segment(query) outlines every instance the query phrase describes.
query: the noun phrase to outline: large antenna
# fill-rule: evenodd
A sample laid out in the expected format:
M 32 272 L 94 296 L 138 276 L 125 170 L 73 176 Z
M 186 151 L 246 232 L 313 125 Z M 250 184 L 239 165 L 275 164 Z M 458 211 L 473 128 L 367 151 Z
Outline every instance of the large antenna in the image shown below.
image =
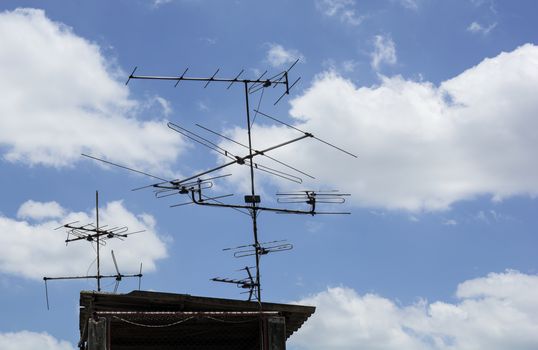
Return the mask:
M 124 274 L 120 273 L 115 255 L 113 250 L 111 250 L 112 259 L 117 273 L 114 275 L 102 275 L 100 264 L 101 260 L 100 251 L 101 246 L 104 246 L 109 239 L 117 239 L 122 240 L 133 234 L 143 232 L 146 230 L 134 231 L 129 231 L 128 226 L 117 226 L 109 228 L 107 225 L 100 226 L 99 207 L 99 194 L 97 190 L 95 193 L 95 211 L 96 213 L 95 224 L 91 223 L 82 225 L 77 221 L 64 224 L 56 228 L 55 231 L 62 228 L 66 229 L 67 235 L 65 242 L 67 246 L 70 242 L 81 241 L 91 242 L 92 247 L 95 242 L 96 262 L 96 275 L 49 277 L 43 277 L 45 285 L 47 308 L 49 310 L 48 286 L 47 282 L 51 280 L 65 280 L 88 279 L 96 279 L 97 291 L 101 291 L 101 280 L 104 279 L 114 278 L 116 281 L 114 293 L 116 293 L 120 282 L 122 278 L 139 277 L 139 290 L 142 276 L 142 263 L 140 266 L 140 270 L 138 274 Z
M 261 205 L 261 197 L 256 193 L 255 172 L 260 172 L 299 184 L 303 182 L 301 176 L 314 177 L 306 172 L 279 160 L 272 155 L 273 151 L 307 138 L 312 138 L 348 155 L 356 158 L 356 155 L 342 148 L 282 121 L 259 111 L 263 92 L 270 87 L 284 89 L 274 103 L 276 104 L 289 94 L 300 78 L 290 82 L 289 77 L 290 70 L 300 61 L 296 60 L 288 69 L 268 77 L 266 71 L 254 79 L 242 78 L 243 70 L 230 79 L 218 76 L 219 68 L 211 75 L 204 77 L 187 76 L 188 68 L 183 71 L 181 75 L 171 76 L 135 75 L 137 66 L 128 77 L 126 84 L 133 80 L 161 80 L 175 82 L 174 88 L 182 81 L 187 81 L 204 83 L 204 89 L 211 83 L 226 83 L 228 89 L 235 85 L 241 85 L 244 95 L 247 142 L 241 143 L 223 134 L 196 123 L 200 129 L 215 137 L 222 138 L 244 149 L 245 153 L 239 154 L 223 148 L 218 141 L 212 141 L 209 136 L 203 136 L 175 123 L 169 122 L 168 126 L 174 131 L 222 156 L 227 161 L 215 167 L 182 179 L 164 180 L 160 177 L 89 155 L 84 156 L 142 174 L 163 181 L 133 189 L 153 188 L 158 198 L 179 194 L 187 195 L 190 201 L 173 205 L 180 206 L 193 203 L 199 205 L 234 209 L 250 216 L 252 224 L 253 243 L 231 249 L 236 257 L 255 256 L 255 274 L 252 273 L 249 267 L 244 268 L 248 276 L 244 279 L 213 278 L 213 281 L 235 284 L 242 288 L 249 289 L 249 301 L 254 297 L 262 310 L 260 262 L 262 256 L 272 252 L 290 250 L 293 246 L 283 241 L 260 242 L 258 228 L 258 214 L 263 211 L 285 214 L 302 214 L 307 215 L 330 214 L 351 214 L 347 212 L 319 210 L 318 204 L 334 205 L 344 203 L 348 194 L 333 192 L 306 190 L 295 192 L 278 193 L 276 203 L 292 203 L 296 208 L 286 208 L 266 206 Z M 251 112 L 249 96 L 261 90 L 259 103 L 254 112 L 301 132 L 301 136 L 261 149 L 254 148 L 253 143 Z M 249 167 L 249 193 L 244 196 L 244 203 L 226 203 L 219 200 L 233 196 L 232 194 L 214 195 L 206 193 L 213 187 L 213 182 L 221 178 L 222 170 L 236 165 L 243 165 Z M 259 162 L 263 157 L 277 164 L 275 169 Z M 279 166 L 286 167 L 287 171 L 279 170 Z M 302 208 L 297 208 L 298 204 L 307 206 Z

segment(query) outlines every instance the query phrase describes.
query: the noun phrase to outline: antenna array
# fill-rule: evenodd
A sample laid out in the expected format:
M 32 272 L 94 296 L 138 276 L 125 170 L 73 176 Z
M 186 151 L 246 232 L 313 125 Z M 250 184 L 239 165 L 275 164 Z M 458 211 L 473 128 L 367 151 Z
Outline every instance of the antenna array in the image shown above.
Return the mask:
M 277 194 L 277 203 L 307 204 L 303 209 L 262 206 L 260 196 L 256 194 L 255 173 L 259 172 L 269 174 L 290 182 L 301 184 L 303 175 L 314 180 L 313 176 L 272 156 L 273 151 L 305 139 L 313 139 L 357 159 L 357 156 L 333 144 L 259 110 L 259 106 L 251 110 L 256 114 L 251 119 L 250 95 L 261 91 L 260 104 L 264 89 L 282 87 L 283 93 L 272 104 L 277 105 L 299 81 L 300 77 L 290 84 L 289 73 L 299 60 L 296 60 L 289 68 L 270 77 L 266 77 L 267 70 L 255 79 L 242 78 L 243 70 L 233 78 L 218 78 L 219 68 L 209 77 L 187 77 L 188 67 L 178 76 L 161 76 L 135 75 L 137 68 L 136 66 L 126 81 L 126 85 L 132 80 L 161 80 L 175 82 L 174 87 L 178 86 L 180 82 L 188 81 L 205 83 L 204 89 L 211 83 L 227 83 L 227 90 L 234 85 L 242 85 L 245 97 L 247 145 L 197 123 L 198 128 L 209 134 L 231 142 L 245 150 L 244 154 L 236 154 L 224 148 L 210 139 L 175 123 L 169 122 L 168 127 L 188 139 L 223 156 L 227 161 L 215 167 L 182 179 L 169 180 L 96 157 L 91 155 L 83 154 L 83 156 L 145 175 L 160 180 L 159 182 L 133 189 L 153 188 L 157 198 L 180 194 L 188 196 L 189 201 L 171 206 L 173 207 L 192 204 L 233 209 L 249 216 L 252 222 L 253 244 L 224 249 L 233 251 L 236 258 L 255 256 L 255 266 L 242 268 L 248 275 L 244 279 L 216 278 L 211 279 L 217 282 L 235 284 L 242 289 L 248 289 L 249 299 L 255 298 L 261 310 L 261 301 L 260 258 L 270 253 L 291 250 L 293 245 L 284 241 L 260 242 L 257 217 L 263 211 L 285 214 L 317 215 L 322 214 L 351 214 L 348 212 L 318 211 L 318 204 L 342 204 L 349 195 L 335 191 L 319 191 L 307 190 Z M 243 165 L 249 167 L 250 177 L 250 193 L 244 196 L 244 203 L 226 203 L 220 200 L 234 195 L 231 194 L 215 196 L 207 193 L 213 186 L 214 181 L 232 175 L 220 173 L 233 165 Z M 254 120 L 258 115 L 269 119 L 294 130 L 299 133 L 296 137 L 260 150 L 253 148 L 253 137 L 251 131 Z M 260 164 L 262 158 L 270 159 L 286 169 L 285 171 Z M 255 269 L 254 274 L 250 269 Z

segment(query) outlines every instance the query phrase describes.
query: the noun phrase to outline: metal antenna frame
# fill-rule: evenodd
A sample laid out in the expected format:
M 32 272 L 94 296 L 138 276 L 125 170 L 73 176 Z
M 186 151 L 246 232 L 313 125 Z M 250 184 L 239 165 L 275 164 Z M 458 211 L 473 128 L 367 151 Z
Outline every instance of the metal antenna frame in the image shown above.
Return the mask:
M 245 268 L 241 269 L 247 272 L 247 277 L 243 279 L 235 279 L 216 277 L 211 279 L 212 281 L 226 283 L 235 284 L 239 288 L 248 289 L 249 296 L 247 301 L 251 301 L 254 294 L 254 291 L 258 291 L 260 286 L 258 282 L 255 281 L 250 270 L 251 267 L 246 266 Z M 258 302 L 262 302 L 258 299 L 258 292 L 255 296 Z
M 254 244 L 242 245 L 236 247 L 228 248 L 224 248 L 223 251 L 234 251 L 234 257 L 239 258 L 248 256 L 252 256 L 256 254 L 262 255 L 266 255 L 270 253 L 285 251 L 293 249 L 293 245 L 289 243 L 281 243 L 287 240 L 277 240 L 275 241 L 265 242 L 259 243 L 259 246 L 257 248 Z
M 47 309 L 49 309 L 48 287 L 47 282 L 51 280 L 95 279 L 97 284 L 97 291 L 101 291 L 101 279 L 115 278 L 116 282 L 114 292 L 116 294 L 120 281 L 124 278 L 139 277 L 139 290 L 141 285 L 142 271 L 142 262 L 140 265 L 140 270 L 138 274 L 124 274 L 120 273 L 114 252 L 111 250 L 112 258 L 117 274 L 113 275 L 102 275 L 100 268 L 100 246 L 106 244 L 106 240 L 114 238 L 123 239 L 133 234 L 144 232 L 145 230 L 130 232 L 126 226 L 108 228 L 104 229 L 108 225 L 100 226 L 99 219 L 99 194 L 96 190 L 95 195 L 96 219 L 96 224 L 75 225 L 78 221 L 68 223 L 58 227 L 55 230 L 62 228 L 67 228 L 67 237 L 65 241 L 66 245 L 71 242 L 83 240 L 90 242 L 96 242 L 96 275 L 74 276 L 48 277 L 43 277 L 45 285 Z M 68 238 L 73 235 L 75 238 Z
M 269 78 L 264 78 L 267 70 L 256 79 L 239 78 L 245 70 L 240 71 L 234 78 L 223 78 L 217 77 L 218 69 L 210 77 L 194 77 L 186 76 L 188 68 L 179 76 L 163 76 L 135 75 L 136 66 L 126 81 L 126 86 L 132 79 L 145 80 L 156 80 L 175 81 L 175 87 L 182 81 L 192 81 L 205 83 L 204 88 L 213 82 L 227 83 L 227 89 L 237 83 L 243 85 L 245 101 L 248 144 L 242 146 L 249 150 L 245 156 L 238 156 L 233 154 L 214 143 L 176 124 L 169 122 L 168 126 L 175 131 L 188 138 L 230 159 L 228 162 L 184 179 L 169 180 L 133 189 L 137 190 L 150 187 L 155 188 L 157 197 L 166 196 L 177 193 L 190 195 L 191 202 L 179 204 L 175 206 L 193 203 L 200 205 L 231 208 L 242 212 L 246 210 L 252 220 L 253 244 L 247 246 L 252 246 L 256 261 L 254 278 L 250 273 L 250 269 L 246 268 L 250 281 L 218 278 L 212 279 L 215 281 L 238 284 L 251 289 L 250 301 L 254 290 L 261 311 L 260 257 L 268 252 L 259 241 L 257 217 L 260 211 L 267 211 L 285 214 L 351 214 L 347 212 L 321 212 L 316 210 L 316 202 L 323 203 L 342 203 L 346 194 L 336 195 L 324 201 L 319 201 L 314 191 L 305 192 L 291 197 L 293 203 L 305 203 L 310 205 L 310 210 L 304 210 L 286 209 L 260 206 L 260 196 L 256 194 L 255 185 L 255 170 L 261 170 L 297 183 L 303 183 L 301 178 L 266 167 L 254 162 L 253 157 L 264 156 L 271 151 L 306 138 L 313 138 L 351 156 L 357 156 L 317 137 L 310 133 L 305 132 L 257 110 L 255 112 L 301 132 L 303 135 L 295 138 L 261 150 L 254 149 L 252 142 L 250 106 L 249 95 L 265 88 L 279 86 L 284 87 L 284 93 L 274 102 L 274 106 L 285 96 L 290 94 L 290 90 L 296 85 L 300 78 L 289 84 L 289 71 L 299 62 L 298 58 L 288 69 Z M 216 199 L 232 195 L 209 197 L 203 194 L 202 190 L 212 187 L 212 183 L 207 179 L 203 179 L 202 176 L 218 171 L 234 164 L 247 165 L 250 171 L 250 195 L 245 195 L 245 205 L 223 203 Z M 161 178 L 136 170 L 88 155 L 82 155 L 162 180 Z M 239 143 L 202 126 L 197 125 L 201 128 L 235 143 Z M 313 177 L 299 170 L 279 161 L 280 164 L 309 177 Z M 291 249 L 291 245 L 282 245 L 281 249 L 273 247 L 275 251 Z

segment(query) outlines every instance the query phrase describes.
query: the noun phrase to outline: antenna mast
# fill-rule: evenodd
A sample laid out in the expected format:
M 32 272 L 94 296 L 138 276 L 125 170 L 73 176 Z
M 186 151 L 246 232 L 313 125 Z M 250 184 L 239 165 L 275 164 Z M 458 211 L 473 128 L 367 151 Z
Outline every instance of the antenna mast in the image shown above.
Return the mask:
M 253 161 L 249 163 L 250 170 L 251 194 L 251 200 L 250 200 L 252 208 L 251 209 L 250 214 L 252 218 L 253 235 L 254 241 L 254 245 L 256 252 L 255 256 L 256 262 L 256 281 L 255 281 L 257 288 L 256 287 L 257 299 L 259 303 L 261 303 L 260 272 L 260 255 L 258 251 L 259 247 L 257 220 L 256 196 L 255 191 L 254 170 Z M 251 125 L 250 118 L 248 83 L 246 81 L 244 84 L 245 94 L 248 137 L 249 156 L 252 157 L 253 152 L 252 145 Z

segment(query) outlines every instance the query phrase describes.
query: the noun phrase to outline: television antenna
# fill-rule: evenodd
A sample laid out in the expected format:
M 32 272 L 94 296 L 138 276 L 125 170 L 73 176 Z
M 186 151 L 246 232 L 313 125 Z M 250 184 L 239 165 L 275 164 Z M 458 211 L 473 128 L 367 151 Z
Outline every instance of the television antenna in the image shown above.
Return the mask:
M 97 284 L 97 291 L 101 291 L 101 279 L 115 279 L 114 293 L 117 292 L 119 285 L 123 278 L 129 278 L 138 277 L 138 288 L 140 291 L 142 274 L 142 262 L 138 274 L 122 274 L 119 269 L 115 254 L 113 250 L 110 251 L 116 272 L 116 274 L 105 275 L 101 274 L 100 262 L 101 258 L 100 253 L 100 247 L 105 246 L 107 241 L 111 239 L 116 239 L 123 240 L 133 234 L 144 232 L 146 230 L 130 231 L 127 226 L 117 226 L 108 228 L 108 225 L 100 226 L 99 217 L 99 195 L 97 190 L 95 196 L 96 218 L 95 223 L 81 224 L 77 221 L 64 224 L 56 228 L 55 231 L 62 228 L 66 229 L 67 235 L 65 242 L 67 246 L 70 242 L 81 241 L 85 241 L 89 242 L 93 245 L 95 242 L 96 262 L 96 275 L 71 276 L 51 277 L 43 277 L 45 288 L 47 307 L 49 310 L 48 286 L 47 282 L 53 280 L 95 279 Z
M 266 255 L 270 253 L 279 252 L 285 251 L 293 249 L 293 245 L 289 243 L 283 243 L 287 240 L 277 240 L 273 241 L 260 243 L 258 245 L 254 244 L 242 245 L 231 248 L 224 248 L 223 251 L 234 251 L 234 257 L 237 258 L 245 257 L 249 256 L 253 256 L 257 254 L 262 255 Z
M 216 277 L 211 279 L 212 281 L 224 283 L 235 284 L 239 288 L 248 289 L 248 291 L 242 293 L 249 293 L 248 301 L 251 301 L 255 291 L 260 289 L 250 270 L 254 267 L 248 267 L 248 266 L 238 271 L 243 271 L 243 270 L 247 273 L 247 277 L 242 279 L 235 279 Z
M 265 211 L 286 214 L 320 215 L 327 214 L 351 214 L 347 212 L 323 211 L 318 210 L 318 204 L 342 204 L 349 194 L 334 192 L 308 190 L 304 191 L 277 194 L 277 203 L 305 203 L 307 208 L 295 209 L 263 206 L 255 187 L 255 172 L 262 172 L 299 184 L 303 182 L 301 176 L 315 177 L 267 154 L 277 149 L 305 139 L 313 139 L 357 159 L 356 155 L 334 144 L 261 111 L 259 107 L 265 89 L 279 87 L 284 89 L 283 93 L 274 101 L 273 106 L 279 103 L 299 81 L 300 77 L 290 84 L 289 73 L 299 60 L 296 60 L 288 69 L 266 78 L 267 70 L 255 79 L 241 78 L 243 70 L 233 78 L 218 78 L 219 68 L 209 77 L 199 77 L 187 76 L 188 68 L 176 76 L 163 76 L 135 75 L 137 68 L 136 66 L 126 81 L 126 85 L 132 80 L 161 80 L 175 82 L 174 87 L 184 81 L 202 82 L 205 89 L 211 83 L 227 83 L 227 90 L 236 84 L 243 86 L 246 114 L 247 145 L 199 124 L 195 125 L 204 131 L 236 144 L 246 150 L 242 155 L 231 152 L 208 138 L 170 121 L 168 127 L 183 136 L 219 154 L 229 160 L 220 165 L 183 179 L 166 179 L 91 155 L 83 154 L 83 156 L 157 179 L 159 182 L 133 189 L 153 188 L 158 198 L 179 194 L 187 195 L 190 201 L 171 206 L 181 206 L 189 204 L 229 208 L 250 216 L 252 222 L 253 244 L 243 246 L 247 250 L 234 253 L 243 256 L 255 256 L 255 272 L 253 275 L 249 268 L 244 268 L 249 277 L 241 280 L 222 278 L 212 278 L 213 281 L 236 284 L 242 288 L 250 289 L 249 300 L 255 295 L 261 311 L 260 257 L 270 252 L 288 250 L 292 248 L 291 244 L 281 244 L 269 247 L 266 243 L 260 243 L 257 218 L 259 213 Z M 213 181 L 230 175 L 219 175 L 207 178 L 233 165 L 246 165 L 250 172 L 250 194 L 244 195 L 244 203 L 238 204 L 225 203 L 220 200 L 234 195 L 232 194 L 213 196 L 204 194 L 213 187 Z M 253 121 L 259 115 L 301 133 L 296 137 L 260 150 L 253 148 L 252 131 Z M 249 95 L 261 91 L 260 102 L 252 119 Z M 287 172 L 260 164 L 258 158 L 268 158 L 287 168 Z

